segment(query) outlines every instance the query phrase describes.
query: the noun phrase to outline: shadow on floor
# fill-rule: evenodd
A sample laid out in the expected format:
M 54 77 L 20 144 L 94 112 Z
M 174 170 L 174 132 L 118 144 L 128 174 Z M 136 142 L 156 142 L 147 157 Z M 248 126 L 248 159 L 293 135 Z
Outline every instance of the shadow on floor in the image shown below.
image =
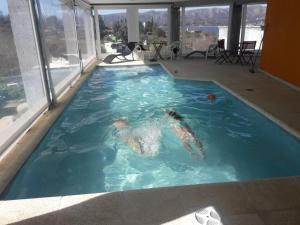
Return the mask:
M 61 224 L 83 225 L 92 224 L 110 225 L 125 224 L 131 225 L 170 224 L 182 224 L 189 225 L 194 216 L 193 212 L 201 208 L 213 206 L 220 216 L 237 214 L 242 213 L 253 213 L 254 209 L 249 202 L 247 196 L 240 187 L 240 186 L 234 183 L 228 183 L 226 184 L 213 184 L 166 188 L 138 190 L 123 192 L 106 193 L 94 195 L 68 196 L 60 198 L 60 209 L 46 214 L 19 221 L 11 224 L 17 225 L 30 224 L 56 225 Z M 50 202 L 45 199 L 44 204 Z M 223 223 L 227 224 L 234 225 L 229 223 Z
M 82 225 L 153 225 L 163 224 L 168 225 L 195 225 L 191 219 L 195 216 L 193 212 L 202 208 L 213 207 L 222 219 L 222 225 L 249 225 L 300 224 L 300 177 L 290 177 L 286 178 L 253 181 L 247 182 L 239 182 L 215 184 L 210 184 L 163 188 L 139 190 L 109 193 L 69 196 L 52 198 L 19 200 L 15 201 L 0 202 L 0 224 L 28 225 L 37 224 L 50 225 Z

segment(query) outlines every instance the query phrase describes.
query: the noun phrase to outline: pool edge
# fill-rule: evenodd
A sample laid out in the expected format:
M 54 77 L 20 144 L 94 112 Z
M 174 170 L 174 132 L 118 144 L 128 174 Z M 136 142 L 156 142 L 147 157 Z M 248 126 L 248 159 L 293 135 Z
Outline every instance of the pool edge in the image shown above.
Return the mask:
M 52 110 L 45 111 L 34 121 L 30 127 L 23 132 L 17 140 L 0 155 L 0 197 L 13 179 L 17 173 L 35 149 L 61 114 L 85 81 L 91 74 L 91 72 L 96 66 L 100 62 L 96 61 L 89 65 L 86 69 L 79 77 L 70 84 L 69 88 L 62 93 L 58 100 L 57 106 Z
M 192 185 L 135 190 L 116 192 L 109 192 L 86 194 L 15 200 L 0 201 L 0 211 L 4 214 L 2 222 L 6 224 L 38 224 L 42 223 L 46 225 L 53 224 L 53 218 L 57 219 L 55 224 L 70 224 L 77 223 L 83 224 L 90 221 L 100 222 L 101 221 L 107 224 L 144 224 L 145 217 L 153 221 L 145 224 L 187 224 L 185 223 L 177 223 L 176 220 L 182 218 L 177 215 L 185 215 L 203 207 L 214 206 L 221 214 L 222 220 L 234 216 L 245 216 L 246 220 L 251 215 L 266 216 L 266 213 L 283 212 L 288 212 L 299 209 L 300 200 L 297 194 L 299 190 L 300 180 L 300 176 L 295 177 L 277 178 L 273 179 L 238 182 L 205 184 Z M 288 221 L 295 220 L 293 224 L 297 224 L 299 214 Z M 156 221 L 158 216 L 166 216 L 163 221 Z M 144 209 L 146 214 L 140 213 Z M 264 223 L 250 223 L 253 224 L 266 224 Z M 116 219 L 121 221 L 114 223 Z M 235 223 L 225 223 L 228 224 L 237 224 Z M 140 207 L 131 207 L 136 205 Z
M 42 139 L 47 133 L 53 124 L 59 117 L 69 103 L 80 88 L 84 81 L 91 75 L 91 71 L 98 66 L 101 67 L 106 67 L 104 66 L 99 66 L 97 61 L 85 72 L 79 78 L 75 84 L 60 98 L 59 105 L 56 109 L 49 111 L 45 113 L 39 118 L 37 123 L 33 125 L 15 145 L 13 148 L 1 155 L 0 160 L 0 196 L 22 166 L 27 159 L 31 154 Z M 210 80 L 192 79 L 199 81 L 209 81 L 213 82 L 231 94 L 238 99 L 264 116 L 273 122 L 285 131 L 299 139 L 300 139 L 300 133 L 289 126 L 285 123 L 259 107 L 255 104 L 247 100 L 229 88 L 219 82 L 215 80 Z M 163 64 L 159 62 L 154 62 L 156 63 L 142 64 L 141 66 L 144 66 L 156 64 L 160 65 L 166 72 L 169 75 L 176 80 L 188 80 L 190 79 L 179 78 L 175 75 Z M 130 66 L 139 66 L 139 65 L 127 65 Z M 124 66 L 123 64 L 118 66 Z
M 234 91 L 230 88 L 218 81 L 213 79 L 207 80 L 209 79 L 195 79 L 193 78 L 191 79 L 183 77 L 179 77 L 172 73 L 163 63 L 159 63 L 168 74 L 176 80 L 184 80 L 205 81 L 209 81 L 214 83 L 219 86 L 239 100 L 255 110 L 273 122 L 278 126 L 289 134 L 296 138 L 300 141 L 300 132 L 293 128 L 288 125 L 288 124 L 264 110 L 260 107 L 254 103 L 241 96 L 241 95 Z
M 271 114 L 261 108 L 255 104 L 249 101 L 237 93 L 219 82 L 215 80 L 210 80 L 213 82 L 217 85 L 224 89 L 224 90 L 228 92 L 232 95 L 237 98 L 242 102 L 246 104 L 250 107 L 257 111 L 259 113 L 266 117 L 268 119 L 275 123 L 278 126 L 287 132 L 291 135 L 299 139 L 300 141 L 300 132 L 294 129 L 281 120 L 277 118 Z

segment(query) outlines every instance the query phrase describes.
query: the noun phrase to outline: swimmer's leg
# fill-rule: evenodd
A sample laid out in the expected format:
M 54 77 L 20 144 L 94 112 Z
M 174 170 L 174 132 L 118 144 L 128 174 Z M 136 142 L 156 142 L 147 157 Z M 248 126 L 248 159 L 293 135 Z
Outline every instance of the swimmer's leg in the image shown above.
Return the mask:
M 141 144 L 137 138 L 130 136 L 126 136 L 122 137 L 123 142 L 127 143 L 131 148 L 133 151 L 139 154 L 143 154 L 143 152 Z
M 191 156 L 193 153 L 192 146 L 187 142 L 183 142 L 183 144 L 185 148 L 189 153 Z
M 185 142 L 183 143 L 185 148 L 189 153 L 192 159 L 196 159 L 200 156 L 197 154 L 196 154 L 193 152 L 191 144 L 189 142 Z
M 196 146 L 199 150 L 202 156 L 202 157 L 206 157 L 205 156 L 203 148 L 203 145 L 201 141 L 196 138 L 194 138 L 194 141 L 192 142 L 194 142 Z

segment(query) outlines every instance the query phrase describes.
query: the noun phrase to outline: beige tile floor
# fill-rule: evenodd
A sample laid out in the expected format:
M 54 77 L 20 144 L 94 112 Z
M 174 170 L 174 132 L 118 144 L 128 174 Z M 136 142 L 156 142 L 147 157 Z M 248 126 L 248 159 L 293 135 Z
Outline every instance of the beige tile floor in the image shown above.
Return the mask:
M 68 224 L 77 225 L 120 225 L 148 225 L 152 224 L 185 225 L 197 225 L 193 222 L 194 216 L 193 212 L 201 208 L 212 207 L 217 211 L 221 218 L 224 225 L 295 225 L 300 224 L 300 181 L 299 177 L 292 177 L 288 178 L 255 181 L 197 185 L 151 189 L 122 192 L 90 194 L 58 197 L 5 201 L 0 204 L 0 224 L 12 224 L 21 225 L 25 224 L 62 225 Z
M 243 182 L 239 182 L 173 187 L 122 192 L 93 194 L 32 199 L 5 201 L 0 201 L 0 224 L 32 224 L 55 225 L 59 224 L 86 225 L 114 225 L 118 224 L 139 225 L 161 224 L 184 225 L 195 224 L 193 212 L 198 209 L 213 206 L 220 215 L 224 225 L 300 225 L 300 177 L 289 177 L 285 178 Z M 166 61 L 162 62 L 165 67 L 178 78 L 202 80 L 214 80 L 227 89 L 269 116 L 297 136 L 300 130 L 300 108 L 299 103 L 300 93 L 277 81 L 261 73 L 250 74 L 247 67 L 232 65 L 215 65 L 212 61 L 207 62 L 199 60 L 179 60 L 175 61 Z M 253 88 L 254 92 L 248 92 L 246 88 Z

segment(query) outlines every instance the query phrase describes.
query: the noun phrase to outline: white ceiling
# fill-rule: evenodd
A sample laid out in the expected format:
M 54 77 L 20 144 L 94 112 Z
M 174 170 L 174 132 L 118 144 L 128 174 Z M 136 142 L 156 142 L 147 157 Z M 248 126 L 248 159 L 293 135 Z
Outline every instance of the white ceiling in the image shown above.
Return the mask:
M 93 4 L 107 4 L 111 5 L 118 4 L 142 4 L 161 3 L 181 2 L 183 2 L 184 5 L 189 5 L 196 4 L 194 5 L 201 4 L 209 4 L 230 3 L 235 1 L 236 2 L 239 4 L 248 3 L 265 3 L 268 1 L 266 0 L 82 0 L 86 2 L 86 3 Z
M 86 2 L 92 4 L 129 4 L 152 3 L 169 2 L 173 2 L 186 1 L 184 0 L 83 0 Z

